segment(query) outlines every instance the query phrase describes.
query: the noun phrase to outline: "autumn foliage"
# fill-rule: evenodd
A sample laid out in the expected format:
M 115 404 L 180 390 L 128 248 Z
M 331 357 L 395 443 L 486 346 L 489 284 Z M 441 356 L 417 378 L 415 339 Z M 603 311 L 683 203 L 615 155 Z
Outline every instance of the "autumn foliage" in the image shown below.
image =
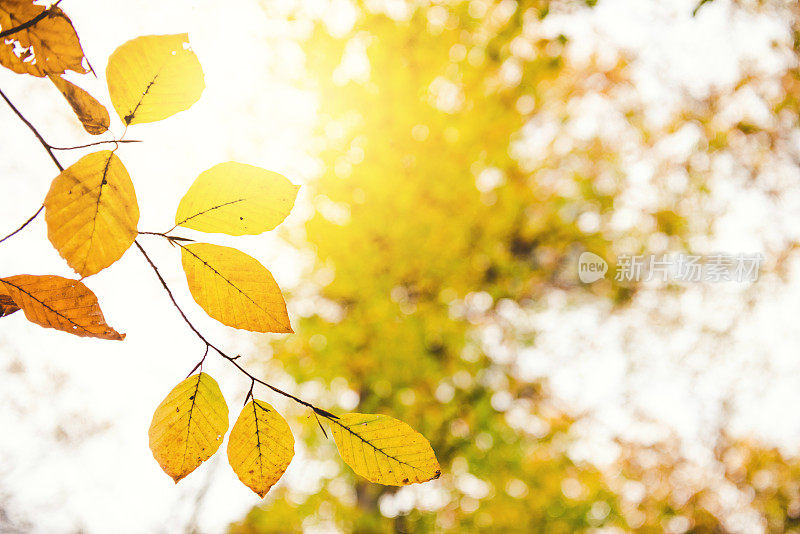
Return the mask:
M 41 142 L 61 171 L 53 180 L 43 203 L 49 241 L 80 279 L 22 274 L 0 277 L 0 318 L 21 310 L 32 323 L 79 336 L 122 341 L 125 336 L 107 324 L 97 298 L 83 280 L 115 264 L 134 244 L 149 263 L 188 326 L 206 343 L 206 352 L 187 378 L 178 384 L 155 410 L 149 432 L 151 452 L 164 471 L 178 483 L 217 452 L 229 427 L 228 407 L 216 381 L 201 369 L 210 350 L 232 363 L 252 381 L 245 405 L 232 429 L 227 452 L 230 464 L 242 482 L 263 497 L 286 470 L 294 454 L 294 439 L 288 423 L 267 402 L 253 395 L 256 384 L 292 399 L 327 420 L 344 461 L 363 477 L 380 484 L 403 485 L 436 479 L 442 471 L 427 440 L 404 423 L 383 415 L 348 414 L 337 416 L 278 389 L 249 373 L 232 357 L 208 341 L 187 318 L 137 237 L 141 233 L 158 235 L 181 249 L 182 265 L 192 297 L 209 316 L 228 326 L 254 332 L 293 333 L 283 295 L 269 270 L 251 256 L 233 248 L 198 242 L 171 233 L 180 227 L 235 236 L 261 234 L 278 226 L 291 211 L 299 188 L 280 174 L 239 162 L 220 163 L 200 174 L 176 207 L 175 226 L 166 232 L 141 232 L 138 227 L 139 209 L 134 183 L 122 160 L 115 153 L 130 126 L 162 120 L 191 107 L 201 96 L 205 87 L 202 68 L 185 34 L 141 36 L 121 45 L 109 58 L 106 75 L 111 103 L 125 129 L 112 150 L 95 151 L 63 169 L 45 141 Z M 81 74 L 91 71 L 69 18 L 56 6 L 46 8 L 24 0 L 1 0 L 0 5 L 0 29 L 6 41 L 0 45 L 0 63 L 18 73 L 49 78 L 63 94 L 88 133 L 101 134 L 109 128 L 109 114 L 99 102 L 82 89 L 60 77 L 67 69 Z

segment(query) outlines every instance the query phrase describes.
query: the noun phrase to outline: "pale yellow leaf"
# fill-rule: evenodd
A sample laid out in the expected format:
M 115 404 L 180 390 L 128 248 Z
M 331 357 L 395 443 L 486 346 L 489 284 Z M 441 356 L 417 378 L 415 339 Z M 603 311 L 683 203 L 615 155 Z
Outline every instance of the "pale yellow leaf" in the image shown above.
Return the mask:
M 329 419 L 332 432 L 341 456 L 345 462 L 358 474 L 373 482 L 398 486 L 427 481 L 438 478 L 441 473 L 440 467 L 428 440 L 405 423 L 396 419 L 383 415 L 351 413 L 342 416 L 338 419 Z
M 270 405 L 263 401 L 254 399 L 244 407 L 231 431 L 228 443 L 228 455 L 229 463 L 240 480 L 262 498 L 285 472 L 294 454 L 294 439 L 290 429 L 284 418 Z
M 51 275 L 40 276 L 32 275 L 17 275 L 0 279 L 0 284 L 16 306 L 22 309 L 27 319 L 44 327 L 56 329 L 82 337 L 92 337 L 113 340 L 122 340 L 126 336 L 117 332 L 106 323 L 96 297 L 82 282 Z
M 43 77 L 48 74 L 62 74 L 68 69 L 82 74 L 88 72 L 83 65 L 84 55 L 77 35 L 69 18 L 57 7 L 50 7 L 45 12 L 45 7 L 28 0 L 0 0 L 0 30 L 5 31 L 19 26 L 42 16 L 35 24 L 11 34 L 0 40 L 0 63 L 17 73 L 27 73 L 39 77 Z
M 270 272 L 255 259 L 237 249 L 202 243 L 182 246 L 182 262 L 190 290 L 195 300 L 210 316 L 228 326 L 257 332 L 293 333 L 281 291 Z
M 98 135 L 104 133 L 108 129 L 110 121 L 109 114 L 105 107 L 87 92 L 81 88 L 64 79 L 58 75 L 49 75 L 50 79 L 59 90 L 69 103 L 75 113 L 86 131 L 93 135 Z
M 189 46 L 188 33 L 172 35 L 154 35 L 138 37 L 121 45 L 110 56 L 106 74 L 111 99 L 117 113 L 126 125 L 159 121 L 191 107 L 200 97 L 205 87 L 203 71 L 196 56 Z
M 49 239 L 58 252 L 76 272 L 85 277 L 96 273 L 118 260 L 131 245 L 136 237 L 139 212 L 135 191 L 127 171 L 119 158 L 110 151 L 100 151 L 83 157 L 56 177 L 45 199 L 46 218 Z
M 177 385 L 160 404 L 155 411 L 149 430 L 149 445 L 154 457 L 162 468 L 176 483 L 193 471 L 217 451 L 228 428 L 228 407 L 216 381 L 209 375 L 201 372 L 186 379 Z
M 280 174 L 257 167 L 236 162 L 226 162 L 215 166 L 201 173 L 181 200 L 176 214 L 175 225 L 206 232 L 217 232 L 232 235 L 250 235 L 272 230 L 285 219 L 292 209 L 299 188 Z

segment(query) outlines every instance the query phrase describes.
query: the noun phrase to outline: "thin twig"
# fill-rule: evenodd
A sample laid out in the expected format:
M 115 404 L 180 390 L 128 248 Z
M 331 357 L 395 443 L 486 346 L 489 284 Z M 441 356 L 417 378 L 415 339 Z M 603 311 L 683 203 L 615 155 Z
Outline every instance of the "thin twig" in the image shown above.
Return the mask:
M 15 33 L 33 26 L 43 19 L 50 15 L 51 12 L 57 7 L 61 0 L 58 1 L 30 20 L 19 25 L 0 32 L 0 39 L 4 38 Z
M 52 152 L 52 148 L 44 139 L 38 131 L 21 113 L 0 89 L 0 95 L 11 108 L 14 112 L 28 127 L 34 134 L 40 142 L 47 152 L 59 171 L 63 171 L 64 167 L 60 163 Z
M 49 145 L 52 150 L 61 151 L 73 150 L 78 149 L 85 148 L 102 144 L 108 144 L 112 143 L 116 144 L 123 143 L 139 143 L 143 141 L 139 140 L 105 140 L 103 141 L 99 141 L 86 144 L 68 147 L 58 147 Z
M 38 131 L 21 113 L 0 89 L 0 95 L 24 124 L 31 130 L 47 152 L 51 159 L 59 170 L 63 172 L 64 168 L 52 152 L 51 147 L 44 139 Z M 4 237 L 0 241 L 1 243 L 18 233 L 26 227 L 38 217 L 44 209 L 44 205 L 41 205 L 35 213 L 17 229 Z
M 206 339 L 191 322 L 186 315 L 177 302 L 172 292 L 160 273 L 158 269 L 142 246 L 135 239 L 134 243 L 146 260 L 154 272 L 167 293 L 170 299 L 184 321 L 200 340 L 206 344 L 206 347 L 212 349 L 222 357 L 227 360 L 251 380 L 251 383 L 258 383 L 268 388 L 277 393 L 313 410 L 317 414 L 331 420 L 335 420 L 339 418 L 331 413 L 315 406 L 258 378 L 249 372 L 236 361 L 239 356 L 231 357 Z
M 39 208 L 34 215 L 33 215 L 24 223 L 17 229 L 1 239 L 0 238 L 0 243 L 2 243 L 22 230 L 32 222 L 41 213 L 45 206 L 43 205 L 39 207 Z

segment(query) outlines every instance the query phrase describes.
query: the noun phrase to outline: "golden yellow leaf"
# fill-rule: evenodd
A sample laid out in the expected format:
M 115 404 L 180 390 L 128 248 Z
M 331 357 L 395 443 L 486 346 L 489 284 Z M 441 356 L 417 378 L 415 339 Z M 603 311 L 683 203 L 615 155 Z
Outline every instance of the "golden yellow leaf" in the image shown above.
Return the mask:
M 210 316 L 228 326 L 257 332 L 293 333 L 281 291 L 270 272 L 255 259 L 237 249 L 202 243 L 182 246 L 182 262 L 190 290 L 195 300 Z
M 231 235 L 250 235 L 272 230 L 285 219 L 293 207 L 299 186 L 293 184 L 282 175 L 257 167 L 236 162 L 227 162 L 216 165 L 200 174 L 180 202 L 175 219 L 176 225 L 206 232 L 219 232 Z
M 262 498 L 285 472 L 294 454 L 294 439 L 290 429 L 284 418 L 268 403 L 255 399 L 244 407 L 231 431 L 228 444 L 228 455 L 229 463 L 240 480 Z
M 100 151 L 83 157 L 56 177 L 52 183 L 44 203 L 49 239 L 58 252 L 76 272 L 85 277 L 96 273 L 118 260 L 131 245 L 136 237 L 139 211 L 134 188 L 126 169 L 120 160 L 110 151 Z
M 10 295 L 7 289 L 5 284 L 0 283 L 0 318 L 7 316 L 19 310 L 20 309 L 13 300 Z
M 0 279 L 1 285 L 18 308 L 22 309 L 28 320 L 47 328 L 53 328 L 79 336 L 113 340 L 122 340 L 126 336 L 117 332 L 106 323 L 96 297 L 82 282 L 53 275 L 38 276 L 34 275 L 18 275 Z
M 38 18 L 35 24 L 7 36 L 0 41 L 0 63 L 17 73 L 27 73 L 39 77 L 43 77 L 48 74 L 62 74 L 68 69 L 82 74 L 88 72 L 83 66 L 84 55 L 77 35 L 69 18 L 57 7 L 51 7 L 46 10 L 44 6 L 33 4 L 31 0 L 0 0 L 0 30 L 6 31 Z
M 398 486 L 427 481 L 438 478 L 441 473 L 440 467 L 428 440 L 405 423 L 384 415 L 350 413 L 342 416 L 338 419 L 329 419 L 333 435 L 342 458 L 355 472 L 373 482 Z
M 87 92 L 81 88 L 64 79 L 58 75 L 48 75 L 50 79 L 59 90 L 69 103 L 75 113 L 86 131 L 93 135 L 98 135 L 104 133 L 108 129 L 110 122 L 109 114 L 105 107 Z
M 154 457 L 163 469 L 176 483 L 193 471 L 217 451 L 228 428 L 228 407 L 216 381 L 209 375 L 201 372 L 182 381 L 169 393 L 156 409 L 149 430 L 149 445 Z
M 126 125 L 158 121 L 191 107 L 200 97 L 205 87 L 203 71 L 197 57 L 189 47 L 188 33 L 172 35 L 155 35 L 138 37 L 125 43 L 116 49 L 109 58 L 106 74 L 111 100 L 119 116 Z

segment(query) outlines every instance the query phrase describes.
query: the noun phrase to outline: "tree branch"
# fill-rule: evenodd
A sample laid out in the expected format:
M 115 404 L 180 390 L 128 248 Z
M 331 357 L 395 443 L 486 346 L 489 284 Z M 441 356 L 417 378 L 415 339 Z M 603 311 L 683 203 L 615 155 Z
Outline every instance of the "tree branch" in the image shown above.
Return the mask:
M 205 343 L 207 349 L 212 349 L 222 357 L 227 360 L 251 380 L 251 384 L 258 383 L 268 388 L 277 393 L 313 410 L 317 414 L 331 420 L 336 420 L 338 417 L 327 411 L 313 405 L 258 378 L 249 372 L 236 361 L 240 356 L 231 357 L 206 339 L 197 329 L 188 318 L 177 302 L 172 292 L 160 273 L 158 269 L 143 247 L 135 239 L 134 243 L 146 260 L 154 272 L 180 315 L 189 327 L 202 342 Z M 201 360 L 190 373 L 190 375 L 197 369 L 201 367 L 207 355 L 208 351 L 206 353 Z M 248 395 L 253 395 L 251 391 Z
M 53 162 L 60 172 L 63 172 L 64 168 L 58 160 L 52 150 L 69 150 L 88 147 L 105 143 L 113 143 L 117 145 L 120 143 L 137 143 L 142 141 L 134 140 L 116 140 L 102 141 L 71 147 L 54 147 L 45 141 L 43 137 L 35 127 L 23 116 L 19 110 L 0 89 L 0 95 L 12 110 L 18 117 L 33 133 L 47 152 Z M 43 204 L 29 219 L 13 232 L 0 239 L 0 243 L 5 241 L 25 228 L 39 216 L 44 208 Z
M 256 377 L 249 372 L 236 361 L 240 356 L 231 356 L 227 354 L 206 339 L 191 322 L 177 302 L 169 287 L 161 275 L 158 269 L 144 249 L 135 239 L 135 244 L 154 272 L 175 307 L 184 321 L 195 334 L 206 346 L 206 352 L 201 360 L 190 373 L 201 367 L 208 353 L 208 349 L 212 349 L 222 357 L 228 361 L 251 380 L 251 384 L 258 383 L 277 393 L 313 410 L 317 414 L 335 422 L 339 418 L 331 413 L 315 406 Z M 17 115 L 35 135 L 47 152 L 59 171 L 64 171 L 63 167 L 53 153 L 53 147 L 47 143 L 38 131 L 21 113 L 0 89 L 0 95 Z M 19 232 L 29 224 L 40 214 L 45 206 L 41 206 L 38 211 L 19 228 L 1 240 L 0 243 Z M 169 236 L 164 233 L 150 232 L 140 232 L 140 234 L 147 234 L 160 236 L 166 238 L 170 243 L 177 242 L 180 246 L 180 241 L 188 241 L 184 238 Z M 109 141 L 118 143 L 125 142 L 121 140 Z M 93 143 L 87 146 L 99 143 Z

